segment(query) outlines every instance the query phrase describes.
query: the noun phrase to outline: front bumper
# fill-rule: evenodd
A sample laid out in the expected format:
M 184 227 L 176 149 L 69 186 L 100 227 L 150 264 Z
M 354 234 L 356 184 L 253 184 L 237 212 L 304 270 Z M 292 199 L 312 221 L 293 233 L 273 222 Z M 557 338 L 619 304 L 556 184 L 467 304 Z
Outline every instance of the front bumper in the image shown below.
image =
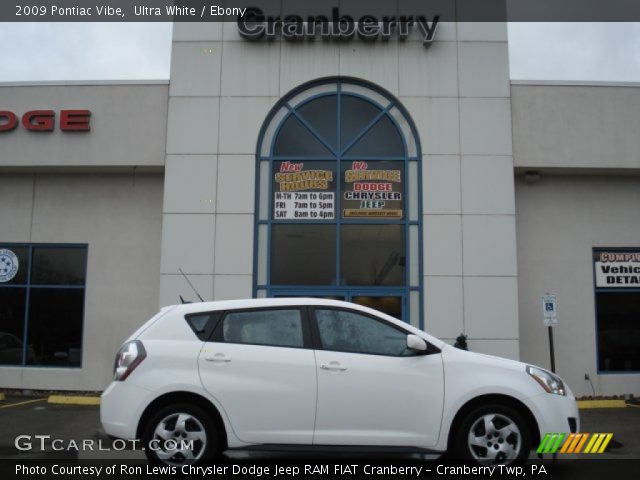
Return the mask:
M 536 419 L 539 429 L 540 438 L 544 438 L 547 433 L 574 433 L 580 431 L 580 422 L 577 404 L 573 395 L 561 396 L 544 392 L 528 399 L 529 407 Z

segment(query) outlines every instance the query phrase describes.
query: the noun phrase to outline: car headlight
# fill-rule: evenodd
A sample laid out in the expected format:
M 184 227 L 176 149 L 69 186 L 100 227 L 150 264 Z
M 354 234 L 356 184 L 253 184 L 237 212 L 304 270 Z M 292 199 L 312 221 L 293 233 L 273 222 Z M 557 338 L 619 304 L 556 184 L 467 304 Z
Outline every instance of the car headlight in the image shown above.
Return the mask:
M 566 394 L 566 390 L 563 381 L 557 376 L 552 373 L 537 367 L 531 366 L 527 366 L 526 371 L 533 379 L 537 381 L 544 390 L 549 393 L 565 396 Z

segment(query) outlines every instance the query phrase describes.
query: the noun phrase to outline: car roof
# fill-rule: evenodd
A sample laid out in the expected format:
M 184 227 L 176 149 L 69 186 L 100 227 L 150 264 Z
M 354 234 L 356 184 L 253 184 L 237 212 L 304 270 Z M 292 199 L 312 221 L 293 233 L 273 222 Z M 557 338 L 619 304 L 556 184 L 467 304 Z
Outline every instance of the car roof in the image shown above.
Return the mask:
M 232 310 L 238 309 L 271 307 L 286 306 L 301 306 L 312 305 L 342 307 L 346 307 L 365 310 L 367 308 L 356 304 L 342 301 L 318 298 L 302 297 L 296 297 L 288 298 L 258 298 L 217 301 L 189 303 L 172 306 L 175 312 L 184 314 L 202 312 Z
M 357 304 L 338 300 L 306 297 L 286 297 L 281 298 L 257 298 L 217 301 L 180 304 L 163 307 L 159 313 L 130 337 L 131 339 L 136 338 L 151 326 L 157 320 L 168 314 L 170 318 L 181 317 L 185 315 L 217 311 L 222 311 L 257 308 L 282 307 L 309 306 L 307 305 L 343 308 L 359 311 L 384 318 L 388 321 L 424 338 L 433 343 L 439 348 L 443 348 L 445 343 L 408 323 L 377 310 Z

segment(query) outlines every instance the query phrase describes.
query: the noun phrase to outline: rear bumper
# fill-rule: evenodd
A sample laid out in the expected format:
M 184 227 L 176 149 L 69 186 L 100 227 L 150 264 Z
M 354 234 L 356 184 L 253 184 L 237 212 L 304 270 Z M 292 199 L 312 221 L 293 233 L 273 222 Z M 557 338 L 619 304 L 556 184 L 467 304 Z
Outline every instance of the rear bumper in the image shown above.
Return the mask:
M 101 396 L 100 417 L 104 431 L 109 435 L 115 437 L 130 440 L 137 438 L 137 433 L 138 423 L 144 409 L 153 399 L 155 395 L 152 391 L 148 390 L 127 382 L 113 381 Z

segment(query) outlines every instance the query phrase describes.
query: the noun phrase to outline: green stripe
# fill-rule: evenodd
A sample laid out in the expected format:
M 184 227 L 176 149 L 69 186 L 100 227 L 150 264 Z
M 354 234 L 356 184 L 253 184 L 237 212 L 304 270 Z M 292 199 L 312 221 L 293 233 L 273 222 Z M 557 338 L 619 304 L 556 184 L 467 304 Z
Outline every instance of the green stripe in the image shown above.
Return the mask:
M 541 443 L 537 450 L 537 453 L 555 453 L 561 445 L 566 436 L 566 433 L 547 433 Z
M 560 433 L 556 442 L 551 452 L 549 453 L 556 453 L 556 452 L 559 448 L 561 445 L 563 440 L 565 439 L 566 435 L 565 433 Z
M 537 450 L 537 453 L 540 454 L 544 452 L 545 447 L 547 443 L 550 439 L 552 435 L 552 434 L 547 433 L 543 439 L 542 440 Z

